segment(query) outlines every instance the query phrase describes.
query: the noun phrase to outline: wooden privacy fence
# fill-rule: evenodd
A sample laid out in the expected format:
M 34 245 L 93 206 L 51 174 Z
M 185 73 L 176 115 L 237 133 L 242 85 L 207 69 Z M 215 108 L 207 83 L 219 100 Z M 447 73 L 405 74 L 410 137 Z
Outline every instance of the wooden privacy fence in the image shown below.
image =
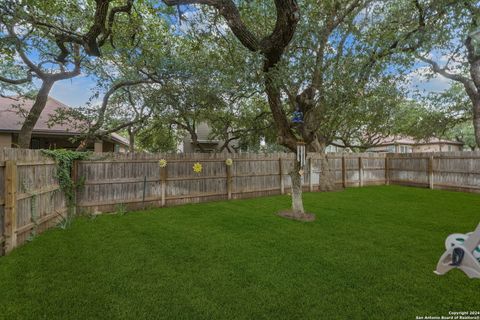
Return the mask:
M 56 174 L 57 167 L 54 161 L 42 155 L 39 151 L 14 149 L 2 149 L 0 153 L 0 231 L 1 254 L 7 253 L 17 246 L 24 243 L 34 236 L 58 224 L 58 221 L 66 214 L 66 207 L 64 195 L 60 192 Z
M 165 206 L 206 201 L 265 196 L 289 192 L 291 187 L 289 173 L 293 165 L 294 157 L 290 154 L 270 154 L 266 155 L 248 154 L 180 154 L 178 155 L 157 155 L 117 156 L 116 159 L 79 161 L 75 164 L 77 179 L 83 179 L 83 186 L 77 193 L 77 204 L 78 212 L 106 212 L 113 211 L 124 205 L 132 209 L 150 206 Z M 384 164 L 386 156 L 371 154 L 336 156 L 328 156 L 330 167 L 337 178 L 338 185 L 360 185 L 385 184 Z M 303 177 L 303 190 L 308 191 L 319 190 L 321 163 L 319 155 L 309 155 Z M 201 173 L 195 173 L 192 166 L 199 162 L 202 166 Z M 159 164 L 159 159 L 165 159 L 168 163 L 163 169 Z M 230 167 L 225 161 L 229 157 L 234 161 Z
M 94 154 L 95 160 L 75 161 L 72 177 L 82 185 L 76 192 L 77 213 L 111 212 L 126 208 L 135 209 L 153 206 L 157 207 L 226 199 L 237 199 L 289 193 L 291 188 L 289 173 L 295 158 L 290 154 L 243 154 Z M 56 163 L 37 150 L 2 149 L 0 155 L 0 254 L 10 251 L 36 234 L 56 225 L 65 215 L 67 210 L 65 196 L 59 189 Z M 355 154 L 327 154 L 328 166 L 338 187 L 359 187 L 373 185 L 395 184 L 473 192 L 480 192 L 480 152 L 452 152 L 448 153 L 382 154 L 369 153 Z M 304 191 L 315 191 L 319 190 L 322 161 L 319 154 L 308 154 L 302 182 Z M 202 164 L 202 171 L 196 174 L 192 168 L 195 163 Z M 160 167 L 159 159 L 167 160 L 167 167 Z M 230 157 L 234 162 L 229 167 L 224 161 Z
M 388 179 L 391 184 L 395 184 L 426 187 L 433 189 L 441 189 L 457 191 L 474 192 L 480 192 L 480 152 L 445 152 L 441 153 L 425 153 L 403 154 L 389 154 L 386 156 L 388 160 Z
M 84 184 L 77 194 L 77 207 L 79 212 L 112 212 L 124 206 L 133 209 L 154 206 L 164 206 L 227 199 L 236 199 L 288 193 L 291 187 L 289 173 L 295 160 L 292 154 L 213 154 L 115 155 L 114 159 L 76 162 L 77 179 L 84 179 Z M 404 154 L 379 154 L 371 153 L 327 154 L 328 168 L 334 175 L 337 187 L 359 187 L 371 185 L 396 184 L 475 192 L 480 190 L 480 153 L 475 152 Z M 302 182 L 304 191 L 315 191 L 319 189 L 322 164 L 319 154 L 308 154 Z M 200 173 L 194 173 L 192 166 L 197 162 L 201 164 L 203 169 Z M 159 159 L 164 159 L 168 162 L 165 168 L 160 167 Z M 224 161 L 230 157 L 234 162 L 229 167 Z

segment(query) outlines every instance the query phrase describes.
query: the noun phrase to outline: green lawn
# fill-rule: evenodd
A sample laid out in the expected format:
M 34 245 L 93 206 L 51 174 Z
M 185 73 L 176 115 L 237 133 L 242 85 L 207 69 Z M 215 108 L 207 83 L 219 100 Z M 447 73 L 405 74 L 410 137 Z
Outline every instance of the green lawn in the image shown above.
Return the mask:
M 480 195 L 391 186 L 354 189 L 331 193 L 309 193 L 304 195 L 306 208 L 318 216 L 314 223 L 304 223 L 283 219 L 272 213 L 289 206 L 289 196 L 283 196 L 183 206 L 117 215 L 107 215 L 94 218 L 78 218 L 68 230 L 55 229 L 47 232 L 0 260 L 0 318 L 7 319 L 330 319 L 413 319 L 417 316 L 447 316 L 449 311 L 480 310 L 480 280 L 470 280 L 457 269 L 442 277 L 432 274 L 438 259 L 444 250 L 444 239 L 449 233 L 472 231 L 480 220 Z

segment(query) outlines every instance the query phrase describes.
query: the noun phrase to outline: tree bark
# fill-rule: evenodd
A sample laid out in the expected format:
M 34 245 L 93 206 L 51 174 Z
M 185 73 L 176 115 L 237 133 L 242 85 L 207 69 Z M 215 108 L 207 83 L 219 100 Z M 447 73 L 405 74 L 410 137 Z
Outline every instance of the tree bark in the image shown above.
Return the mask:
M 331 169 L 330 165 L 326 156 L 326 143 L 320 140 L 322 139 L 317 138 L 311 143 L 310 148 L 313 151 L 320 154 L 320 165 L 319 190 L 322 191 L 333 191 L 335 188 L 335 173 Z
M 474 113 L 473 120 L 474 130 L 475 134 L 476 146 L 478 149 L 480 146 L 480 96 L 473 102 L 474 104 L 474 110 L 473 115 Z
M 278 141 L 277 142 L 291 150 L 292 152 L 296 152 L 297 139 L 291 129 L 289 121 L 283 109 L 282 104 L 281 97 L 281 93 L 276 82 L 273 78 L 274 74 L 267 72 L 265 74 L 265 92 L 266 90 L 269 105 L 275 124 L 275 128 L 277 132 Z
M 18 144 L 20 148 L 29 148 L 30 146 L 32 132 L 47 102 L 49 93 L 52 87 L 55 82 L 72 78 L 80 74 L 81 61 L 80 54 L 80 49 L 78 45 L 73 45 L 74 55 L 73 57 L 74 69 L 70 71 L 65 71 L 65 65 L 62 63 L 59 68 L 61 72 L 53 73 L 42 70 L 41 64 L 47 61 L 36 64 L 27 56 L 24 50 L 24 45 L 28 43 L 28 41 L 24 39 L 20 40 L 16 34 L 13 25 L 5 25 L 7 31 L 10 38 L 14 41 L 16 50 L 20 58 L 29 69 L 29 73 L 34 73 L 38 78 L 42 80 L 41 88 L 37 94 L 34 103 L 21 128 L 19 135 Z
M 35 99 L 35 101 L 24 122 L 21 128 L 18 139 L 18 143 L 19 147 L 27 149 L 30 147 L 32 132 L 40 116 L 46 105 L 48 98 L 49 93 L 55 81 L 44 80 L 38 93 Z
M 289 174 L 291 178 L 292 190 L 292 211 L 296 214 L 305 214 L 303 203 L 302 194 L 302 177 L 299 172 L 302 169 L 299 162 L 295 160 L 294 165 L 292 170 Z
M 135 133 L 137 133 L 133 130 L 129 129 L 128 131 L 129 137 L 129 149 L 130 153 L 135 153 Z
M 201 143 L 199 143 L 198 138 L 198 136 L 195 131 L 191 131 L 190 133 L 192 142 L 200 151 L 201 153 L 205 153 L 205 150 Z

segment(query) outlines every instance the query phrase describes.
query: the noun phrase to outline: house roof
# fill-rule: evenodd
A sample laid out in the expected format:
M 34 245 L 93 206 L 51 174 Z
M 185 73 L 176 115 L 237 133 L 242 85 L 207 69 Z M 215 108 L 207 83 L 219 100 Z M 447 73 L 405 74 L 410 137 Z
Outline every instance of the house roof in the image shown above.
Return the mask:
M 20 131 L 24 119 L 18 107 L 27 111 L 32 108 L 34 101 L 29 99 L 10 97 L 0 97 L 0 132 L 16 132 Z M 54 124 L 49 126 L 48 122 L 51 116 L 55 114 L 57 110 L 70 107 L 51 97 L 48 97 L 47 103 L 38 120 L 34 128 L 33 133 L 54 134 L 77 135 L 81 133 L 74 125 L 68 123 Z M 112 141 L 128 146 L 129 144 L 129 140 L 115 133 L 111 133 L 110 137 Z
M 441 139 L 433 137 L 432 138 L 424 139 L 417 140 L 411 137 L 405 136 L 390 136 L 392 137 L 387 137 L 381 140 L 376 146 L 383 146 L 399 144 L 400 145 L 421 145 L 442 144 L 463 145 L 463 143 L 461 142 L 451 140 Z

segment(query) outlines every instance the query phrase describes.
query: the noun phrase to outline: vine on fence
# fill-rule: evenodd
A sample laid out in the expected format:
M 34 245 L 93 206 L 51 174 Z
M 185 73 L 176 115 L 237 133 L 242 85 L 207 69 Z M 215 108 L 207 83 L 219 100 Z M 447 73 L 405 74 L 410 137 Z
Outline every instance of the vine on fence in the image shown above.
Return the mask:
M 76 160 L 85 160 L 90 156 L 90 152 L 81 152 L 73 151 L 62 149 L 57 149 L 55 150 L 41 150 L 44 154 L 54 159 L 57 165 L 57 179 L 59 180 L 60 190 L 64 192 L 66 198 L 67 210 L 67 218 L 69 219 L 71 216 L 76 204 L 75 195 L 75 191 L 82 183 L 82 181 L 75 182 L 72 178 L 71 174 L 73 166 L 73 162 Z

